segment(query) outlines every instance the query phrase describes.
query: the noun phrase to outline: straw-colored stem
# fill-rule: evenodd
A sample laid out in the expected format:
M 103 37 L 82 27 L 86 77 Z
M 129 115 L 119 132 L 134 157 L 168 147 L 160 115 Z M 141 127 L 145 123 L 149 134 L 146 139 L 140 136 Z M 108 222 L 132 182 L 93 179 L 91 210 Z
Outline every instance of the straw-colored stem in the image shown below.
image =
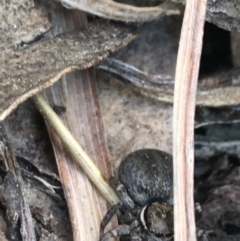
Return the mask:
M 36 107 L 56 134 L 57 134 L 72 156 L 73 158 L 81 167 L 92 182 L 98 189 L 110 204 L 115 204 L 119 202 L 119 199 L 114 190 L 110 186 L 98 168 L 82 148 L 74 138 L 59 118 L 48 104 L 41 95 L 37 94 L 32 98 Z

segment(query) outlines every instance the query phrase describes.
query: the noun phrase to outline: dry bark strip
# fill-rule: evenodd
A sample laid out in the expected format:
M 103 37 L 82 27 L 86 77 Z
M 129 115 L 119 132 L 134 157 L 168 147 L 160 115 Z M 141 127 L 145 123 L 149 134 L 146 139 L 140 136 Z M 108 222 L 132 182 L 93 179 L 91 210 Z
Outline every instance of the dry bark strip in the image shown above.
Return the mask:
M 182 241 L 192 241 L 196 240 L 196 232 L 194 212 L 194 202 L 193 198 L 194 188 L 193 182 L 194 172 L 194 119 L 196 95 L 198 78 L 199 68 L 203 37 L 203 30 L 205 19 L 207 0 L 200 1 L 196 0 L 187 0 L 182 28 L 177 61 L 175 80 L 173 119 L 173 156 L 174 178 L 174 224 L 175 240 Z
M 141 22 L 150 21 L 160 17 L 165 14 L 168 15 L 173 15 L 180 14 L 180 10 L 178 9 L 178 5 L 167 1 L 155 7 L 139 7 L 131 6 L 127 4 L 121 4 L 111 0 L 99 0 L 95 1 L 89 0 L 60 0 L 64 5 L 70 8 L 76 8 L 101 17 L 110 19 L 123 21 L 128 22 Z
M 113 58 L 107 58 L 99 63 L 98 68 L 108 72 L 115 75 L 121 79 L 131 83 L 134 91 L 140 92 L 143 95 L 159 101 L 173 104 L 174 86 L 174 80 L 172 76 L 168 75 L 151 75 L 140 70 L 133 66 L 129 64 Z M 212 107 L 227 106 L 236 105 L 240 103 L 240 85 L 239 80 L 240 76 L 240 72 L 239 68 L 234 70 L 226 71 L 222 73 L 214 74 L 210 76 L 200 79 L 198 85 L 198 89 L 196 99 L 196 105 L 201 106 L 208 106 Z
M 84 31 L 68 33 L 53 37 L 35 44 L 28 48 L 8 55 L 0 63 L 1 72 L 0 73 L 0 121 L 4 119 L 17 105 L 38 92 L 50 86 L 58 80 L 63 74 L 74 71 L 88 68 L 105 58 L 111 53 L 128 44 L 135 36 L 132 29 L 127 27 L 109 24 L 105 21 L 93 21 L 88 28 L 88 33 Z

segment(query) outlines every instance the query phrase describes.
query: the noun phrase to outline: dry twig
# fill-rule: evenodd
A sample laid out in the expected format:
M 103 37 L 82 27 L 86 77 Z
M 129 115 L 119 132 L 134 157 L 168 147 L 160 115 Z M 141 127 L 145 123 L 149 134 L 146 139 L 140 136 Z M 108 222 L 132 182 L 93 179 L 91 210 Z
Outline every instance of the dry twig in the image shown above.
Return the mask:
M 194 151 L 193 139 L 194 131 L 194 119 L 196 95 L 199 67 L 202 45 L 203 30 L 205 18 L 207 0 L 200 1 L 198 0 L 188 0 L 186 6 L 181 34 L 180 44 L 177 61 L 175 80 L 173 122 L 173 143 L 174 175 L 174 202 L 175 206 L 174 215 L 174 220 L 175 240 L 182 241 L 192 241 L 196 240 L 196 236 L 194 212 L 193 189 Z
M 58 117 L 51 108 L 45 101 L 42 96 L 36 94 L 33 98 L 34 103 L 49 125 L 59 137 L 66 147 L 71 154 L 74 159 L 82 168 L 94 184 L 100 191 L 107 201 L 112 204 L 115 204 L 119 202 L 119 200 L 115 193 L 101 173 L 94 163 L 73 137 Z

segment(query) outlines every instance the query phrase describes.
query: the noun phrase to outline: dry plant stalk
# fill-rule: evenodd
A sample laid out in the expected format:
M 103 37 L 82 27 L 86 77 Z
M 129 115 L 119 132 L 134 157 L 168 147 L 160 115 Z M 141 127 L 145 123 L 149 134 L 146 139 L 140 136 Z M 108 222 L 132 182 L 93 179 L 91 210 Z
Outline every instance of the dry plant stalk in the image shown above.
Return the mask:
M 193 191 L 194 185 L 193 181 L 194 161 L 194 145 L 193 141 L 194 133 L 194 119 L 196 96 L 200 59 L 202 47 L 203 30 L 205 19 L 207 0 L 187 0 L 183 23 L 178 54 L 175 79 L 174 99 L 173 122 L 173 156 L 174 178 L 174 220 L 175 240 L 180 241 L 192 241 L 196 240 L 196 233 L 194 209 Z
M 60 119 L 51 108 L 43 98 L 43 97 L 38 94 L 32 98 L 35 105 L 46 121 L 52 129 L 58 136 L 67 148 L 70 153 L 75 161 L 79 164 L 90 179 L 99 190 L 108 202 L 113 205 L 119 202 L 119 200 L 114 190 L 110 186 L 107 181 L 103 176 L 101 172 L 90 158 L 77 142 L 66 127 L 64 125 Z

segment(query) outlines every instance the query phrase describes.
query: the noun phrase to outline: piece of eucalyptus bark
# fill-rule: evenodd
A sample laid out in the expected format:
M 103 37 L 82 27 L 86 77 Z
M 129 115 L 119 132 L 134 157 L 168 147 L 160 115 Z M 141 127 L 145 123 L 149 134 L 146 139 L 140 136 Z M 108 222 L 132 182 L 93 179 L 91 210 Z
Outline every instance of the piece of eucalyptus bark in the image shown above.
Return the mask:
M 132 90 L 139 92 L 145 96 L 158 100 L 162 102 L 173 103 L 174 81 L 173 76 L 169 75 L 151 75 L 138 69 L 133 66 L 129 64 L 113 58 L 108 58 L 100 63 L 97 68 L 99 68 L 113 74 L 126 81 L 132 84 Z M 196 105 L 201 106 L 207 106 L 214 107 L 235 105 L 240 104 L 240 86 L 238 80 L 240 76 L 240 70 L 238 69 L 236 70 L 228 71 L 221 73 L 212 75 L 205 78 L 199 80 L 197 95 L 196 100 Z
M 0 120 L 3 120 L 17 105 L 38 92 L 50 86 L 58 80 L 63 74 L 74 71 L 88 68 L 105 58 L 111 53 L 128 44 L 135 36 L 132 28 L 116 25 L 112 25 L 105 21 L 93 21 L 88 28 L 88 32 L 84 31 L 75 32 L 63 34 L 36 43 L 22 50 L 13 52 L 7 55 L 0 63 L 1 70 L 0 75 Z

